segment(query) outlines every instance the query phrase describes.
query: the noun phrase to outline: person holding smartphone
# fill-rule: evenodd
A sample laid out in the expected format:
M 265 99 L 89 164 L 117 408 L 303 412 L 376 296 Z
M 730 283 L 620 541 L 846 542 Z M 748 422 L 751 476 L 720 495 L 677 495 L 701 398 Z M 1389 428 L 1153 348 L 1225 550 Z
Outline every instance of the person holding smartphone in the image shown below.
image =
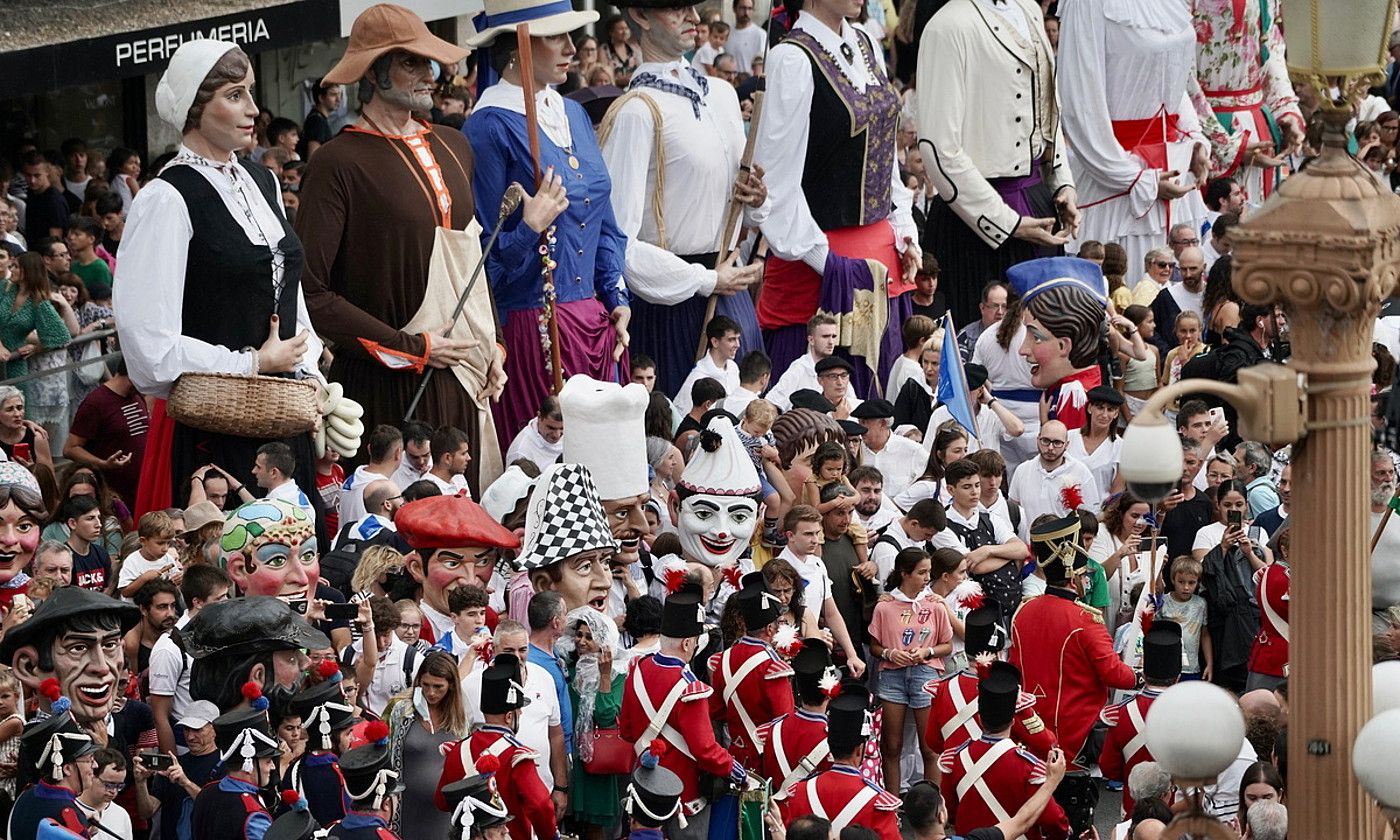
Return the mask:
M 1259 630 L 1259 611 L 1253 580 L 1255 572 L 1273 561 L 1262 530 L 1247 519 L 1248 504 L 1246 486 L 1238 480 L 1226 480 L 1217 486 L 1214 493 L 1219 520 L 1199 529 L 1191 555 L 1203 564 L 1202 587 L 1207 606 L 1207 622 L 1214 647 L 1213 682 L 1239 694 L 1244 691 L 1247 675 L 1247 663 L 1253 641 Z

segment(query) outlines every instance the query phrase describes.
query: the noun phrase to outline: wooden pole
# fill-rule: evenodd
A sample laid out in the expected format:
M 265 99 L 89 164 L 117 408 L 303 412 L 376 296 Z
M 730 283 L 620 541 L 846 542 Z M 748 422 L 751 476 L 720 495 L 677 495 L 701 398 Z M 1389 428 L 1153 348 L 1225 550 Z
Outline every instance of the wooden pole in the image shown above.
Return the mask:
M 1400 486 L 1393 495 L 1383 515 L 1374 532 L 1370 542 L 1370 552 L 1374 552 L 1383 533 L 1395 509 L 1396 500 L 1400 498 Z
M 742 206 L 736 195 L 731 194 L 717 249 L 716 270 L 730 263 L 736 255 L 729 250 L 739 222 Z M 745 175 L 751 171 L 763 104 L 764 92 L 758 91 L 753 94 L 753 104 L 746 143 L 740 162 L 739 173 Z M 713 292 L 708 298 L 699 334 L 696 361 L 700 360 L 707 351 L 708 347 L 705 331 L 716 310 L 719 295 Z
M 521 76 L 527 132 L 533 166 L 536 193 L 543 182 L 538 122 L 535 98 L 535 81 L 533 75 L 532 54 L 528 22 L 523 22 L 516 25 L 517 59 Z M 549 353 L 553 379 L 552 392 L 557 395 L 563 387 L 563 378 L 559 332 L 555 304 L 555 291 L 553 269 L 547 261 L 544 266 L 544 304 L 550 348 Z M 546 243 L 548 231 L 541 234 L 540 243 Z M 543 260 L 552 260 L 552 255 L 546 255 Z

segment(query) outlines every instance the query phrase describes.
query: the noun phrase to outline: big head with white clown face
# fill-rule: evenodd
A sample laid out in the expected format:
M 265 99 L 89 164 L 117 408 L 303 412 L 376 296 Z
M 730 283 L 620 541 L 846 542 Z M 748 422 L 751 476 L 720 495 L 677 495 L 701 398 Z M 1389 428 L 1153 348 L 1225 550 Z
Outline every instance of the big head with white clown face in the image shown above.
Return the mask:
M 223 564 L 241 593 L 246 596 L 272 596 L 291 603 L 306 601 L 314 597 L 319 578 L 319 557 L 314 524 L 302 508 L 280 500 L 258 500 L 242 505 L 230 514 L 225 523 L 220 543 Z
M 728 417 L 715 416 L 701 433 L 700 445 L 685 468 L 670 501 L 672 513 L 679 525 L 679 537 L 685 559 L 712 567 L 735 563 L 748 545 L 760 521 L 758 511 L 760 488 L 758 473 Z

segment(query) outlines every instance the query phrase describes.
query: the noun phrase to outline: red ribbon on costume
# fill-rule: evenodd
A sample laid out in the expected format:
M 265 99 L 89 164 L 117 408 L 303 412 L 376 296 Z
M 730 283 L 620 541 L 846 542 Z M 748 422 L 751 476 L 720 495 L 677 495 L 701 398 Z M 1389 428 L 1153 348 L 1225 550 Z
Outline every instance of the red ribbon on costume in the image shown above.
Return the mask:
M 1115 138 L 1123 149 L 1139 156 L 1150 168 L 1167 169 L 1166 144 L 1180 140 L 1182 135 L 1178 125 L 1178 114 L 1165 112 L 1165 107 L 1152 117 L 1145 119 L 1112 121 L 1112 127 Z

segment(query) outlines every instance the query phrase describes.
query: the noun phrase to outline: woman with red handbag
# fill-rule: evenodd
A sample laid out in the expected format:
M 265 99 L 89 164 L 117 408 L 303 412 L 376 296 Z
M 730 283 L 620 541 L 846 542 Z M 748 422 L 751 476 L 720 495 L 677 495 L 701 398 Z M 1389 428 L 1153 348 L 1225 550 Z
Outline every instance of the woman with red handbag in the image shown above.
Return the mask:
M 556 645 L 556 650 L 566 662 L 569 693 L 573 708 L 575 757 L 572 764 L 570 810 L 585 840 L 602 840 L 619 815 L 621 779 L 631 771 L 634 760 L 632 745 L 622 740 L 617 729 L 624 691 L 626 665 L 620 660 L 614 668 L 614 655 L 619 649 L 618 631 L 614 622 L 590 606 L 582 606 L 566 615 L 565 634 Z

